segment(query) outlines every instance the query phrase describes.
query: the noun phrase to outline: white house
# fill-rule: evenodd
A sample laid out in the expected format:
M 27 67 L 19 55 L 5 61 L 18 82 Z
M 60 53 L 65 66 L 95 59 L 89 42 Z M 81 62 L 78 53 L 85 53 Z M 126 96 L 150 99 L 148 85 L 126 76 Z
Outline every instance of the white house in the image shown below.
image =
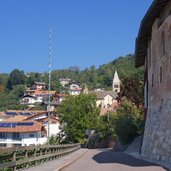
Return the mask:
M 45 100 L 49 98 L 49 94 L 51 97 L 55 97 L 54 96 L 56 93 L 56 91 L 40 90 L 36 90 L 33 94 L 35 97 L 40 98 L 43 100 Z
M 57 116 L 54 116 L 52 112 L 51 112 L 49 120 L 49 133 L 50 131 L 49 135 L 51 135 L 49 136 L 56 135 L 61 131 L 60 128 L 60 124 L 58 120 L 59 119 L 55 117 Z M 36 121 L 42 124 L 45 128 L 47 132 L 48 135 L 48 113 L 46 112 L 41 112 L 43 113 L 39 113 L 35 115 L 31 116 L 26 119 L 27 121 L 32 120 Z
M 48 121 L 49 119 L 49 134 L 50 136 L 54 135 L 55 136 L 59 134 L 61 130 L 60 129 L 60 125 L 58 119 L 53 113 L 54 112 L 50 112 L 50 118 L 48 119 L 48 112 L 46 111 L 25 111 L 25 114 L 23 111 L 17 110 L 9 110 L 11 111 L 7 111 L 0 115 L 7 117 L 2 117 L 0 121 L 0 147 L 24 146 L 28 146 L 33 144 L 37 145 L 38 144 L 43 144 L 47 142 L 48 128 Z
M 65 85 L 69 83 L 71 80 L 70 78 L 60 78 L 59 81 L 62 86 L 65 87 Z
M 56 122 L 52 122 L 53 119 L 51 117 L 49 125 L 49 136 L 51 137 L 52 136 L 56 136 L 61 132 L 60 125 L 59 121 L 57 120 Z M 44 125 L 48 135 L 48 122 L 49 121 L 43 123 L 43 125 Z
M 69 94 L 72 95 L 79 95 L 81 92 L 82 88 L 79 87 L 79 85 L 74 83 L 75 84 L 71 84 L 69 90 Z
M 6 147 L 31 145 L 34 144 L 36 145 L 45 143 L 47 141 L 48 129 L 48 112 L 46 111 L 25 111 L 25 112 L 23 116 L 23 111 L 17 110 L 9 110 L 6 112 L 4 112 L 5 118 L 3 116 L 0 122 L 0 147 Z M 49 135 L 52 136 L 57 136 L 60 132 L 60 124 L 57 117 L 55 116 L 53 112 L 50 112 L 49 125 Z M 29 113 L 29 115 L 25 115 L 27 113 Z
M 96 103 L 97 107 L 104 108 L 111 106 L 114 102 L 117 102 L 116 97 L 117 97 L 117 93 L 112 91 L 104 91 L 100 90 L 102 91 L 98 91 L 90 92 L 91 93 L 95 93 L 97 97 Z
M 45 90 L 46 89 L 46 85 L 45 82 L 35 82 L 31 87 L 30 89 L 33 90 Z
M 4 122 L 0 122 L 0 146 L 3 147 L 23 146 L 25 146 L 43 144 L 47 141 L 47 134 L 46 130 L 44 126 L 38 122 L 34 121 L 23 121 L 15 122 L 2 121 Z
M 29 105 L 37 103 L 42 103 L 42 97 L 36 97 L 32 95 L 25 95 L 25 97 L 24 95 L 20 101 L 20 104 L 25 104 Z

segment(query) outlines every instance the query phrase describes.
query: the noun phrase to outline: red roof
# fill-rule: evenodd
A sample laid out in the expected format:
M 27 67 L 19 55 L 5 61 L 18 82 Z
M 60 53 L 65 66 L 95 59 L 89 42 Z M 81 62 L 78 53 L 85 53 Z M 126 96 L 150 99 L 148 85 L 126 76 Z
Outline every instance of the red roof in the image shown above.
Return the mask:
M 81 88 L 70 88 L 71 91 L 81 91 L 83 89 Z
M 42 112 L 35 114 L 31 116 L 29 116 L 25 119 L 30 120 L 43 114 L 47 115 L 48 111 L 42 111 Z
M 65 97 L 69 95 L 67 94 L 57 94 L 54 96 L 59 97 Z
M 14 127 L 0 127 L 0 132 L 35 132 L 42 131 L 46 131 L 43 125 L 38 122 L 34 121 L 32 121 L 33 123 L 33 125 L 27 126 L 17 126 L 17 125 Z M 27 122 L 17 122 L 20 123 L 29 123 Z M 13 123 L 12 121 L 11 123 Z
M 48 94 L 53 95 L 56 93 L 56 91 L 49 91 L 51 92 L 43 90 L 42 91 L 40 90 L 36 90 L 34 94 L 35 95 L 50 95 Z
M 53 117 L 50 117 L 50 123 L 55 123 L 55 124 L 59 122 L 57 118 Z M 44 118 L 42 118 L 35 121 L 42 123 L 45 122 L 48 122 L 48 117 Z

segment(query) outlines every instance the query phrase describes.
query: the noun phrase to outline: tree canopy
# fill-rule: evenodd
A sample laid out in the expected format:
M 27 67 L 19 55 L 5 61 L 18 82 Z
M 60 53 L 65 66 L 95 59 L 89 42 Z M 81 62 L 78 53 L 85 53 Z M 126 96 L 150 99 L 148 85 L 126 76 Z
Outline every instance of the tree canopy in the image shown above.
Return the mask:
M 24 85 L 26 82 L 26 77 L 24 73 L 24 71 L 21 71 L 17 69 L 15 69 L 10 73 L 8 81 L 8 88 L 11 89 L 13 88 L 13 86 L 21 84 Z
M 143 124 L 143 120 L 142 111 L 139 109 L 129 101 L 125 98 L 122 98 L 120 107 L 119 108 L 116 113 L 115 117 L 114 118 L 114 123 L 113 121 L 114 129 L 116 134 L 119 138 L 122 144 L 127 144 L 131 142 L 136 136 L 142 134 L 143 132 L 144 125 Z
M 97 107 L 96 106 L 96 99 L 95 95 L 90 94 L 86 95 L 85 94 L 81 94 L 77 96 L 68 96 L 62 103 L 57 110 L 59 114 L 59 118 L 60 122 L 63 126 L 62 125 L 62 130 L 66 135 L 66 141 L 69 142 L 83 142 L 85 134 L 85 131 L 88 129 L 92 129 L 96 127 L 98 120 L 99 111 Z

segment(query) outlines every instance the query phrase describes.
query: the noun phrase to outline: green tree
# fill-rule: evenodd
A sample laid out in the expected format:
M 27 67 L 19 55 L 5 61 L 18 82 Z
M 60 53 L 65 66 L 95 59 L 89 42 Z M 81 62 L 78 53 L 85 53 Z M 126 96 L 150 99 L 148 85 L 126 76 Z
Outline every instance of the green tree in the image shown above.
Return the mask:
M 10 101 L 9 94 L 6 92 L 2 92 L 4 93 L 0 93 L 0 111 L 4 111 L 4 110 L 8 109 L 9 105 L 9 99 Z
M 84 140 L 85 133 L 86 129 L 92 129 L 96 127 L 98 120 L 99 111 L 97 107 L 96 106 L 96 96 L 91 94 L 92 95 L 79 94 L 81 95 L 75 96 L 68 96 L 62 103 L 57 110 L 59 114 L 60 123 L 63 125 L 62 130 L 65 133 L 66 137 L 66 142 L 78 142 L 82 143 Z
M 35 81 L 39 81 L 37 82 L 42 81 L 43 77 L 41 73 L 36 72 L 34 75 L 35 79 Z
M 114 137 L 116 135 L 114 127 L 114 123 L 116 115 L 116 113 L 114 112 L 109 112 L 104 115 L 100 117 L 99 125 L 98 126 L 97 131 L 100 139 L 104 140 L 110 138 L 110 137 Z
M 9 75 L 7 74 L 0 74 L 0 93 L 5 92 L 7 85 Z
M 24 94 L 26 90 L 26 86 L 24 85 L 15 85 L 13 88 L 13 89 L 10 93 L 11 98 L 12 96 L 16 98 L 16 100 L 19 100 Z
M 29 76 L 27 79 L 27 85 L 30 86 L 35 82 L 35 78 L 33 76 Z
M 17 86 L 13 86 L 13 90 L 9 91 L 9 92 L 7 91 L 3 93 L 0 93 L 0 111 L 2 111 L 8 109 L 23 109 L 27 107 L 24 105 L 20 105 L 20 101 L 19 101 L 24 94 L 24 93 L 26 89 L 25 85 L 15 85 Z
M 24 73 L 24 71 L 21 71 L 17 69 L 15 69 L 10 73 L 8 81 L 8 87 L 10 90 L 14 87 L 13 86 L 21 84 L 25 84 L 26 82 L 26 77 Z
M 134 138 L 138 135 L 142 134 L 143 130 L 143 122 L 142 111 L 138 109 L 138 108 L 125 98 L 123 98 L 121 102 L 121 104 L 118 110 L 117 111 L 114 121 L 114 127 L 116 134 L 119 138 L 122 144 L 126 144 L 130 143 L 133 139 Z
M 143 79 L 136 74 L 135 73 L 132 77 L 128 78 L 126 78 L 122 79 L 121 90 L 121 97 L 125 97 L 124 96 L 137 106 L 141 106 L 143 105 L 144 97 L 144 83 Z
M 10 92 L 8 96 L 9 96 L 9 100 L 8 104 L 10 109 L 16 109 L 20 108 L 20 101 L 19 101 L 24 94 L 24 93 L 26 90 L 26 86 L 24 85 L 15 85 L 14 87 L 13 85 L 13 90 L 11 91 Z

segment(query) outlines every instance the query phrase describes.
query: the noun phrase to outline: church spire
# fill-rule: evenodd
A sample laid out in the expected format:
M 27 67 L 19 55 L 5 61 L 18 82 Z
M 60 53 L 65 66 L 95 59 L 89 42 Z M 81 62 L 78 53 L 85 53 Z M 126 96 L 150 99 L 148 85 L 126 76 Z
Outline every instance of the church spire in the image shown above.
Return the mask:
M 119 78 L 118 75 L 117 71 L 115 71 L 113 81 L 113 91 L 119 93 L 120 91 L 120 83 L 121 83 Z

